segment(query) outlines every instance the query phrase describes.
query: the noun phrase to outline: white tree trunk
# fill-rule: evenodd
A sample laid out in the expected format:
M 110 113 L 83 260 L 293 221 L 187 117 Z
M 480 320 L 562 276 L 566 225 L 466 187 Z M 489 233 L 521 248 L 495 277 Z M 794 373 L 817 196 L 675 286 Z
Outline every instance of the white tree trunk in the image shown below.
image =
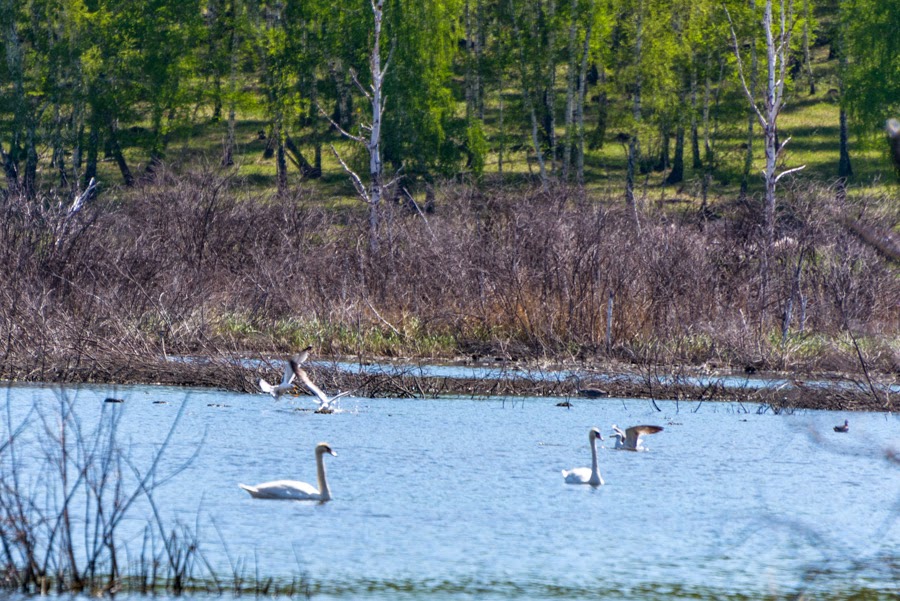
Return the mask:
M 380 43 L 383 13 L 383 0 L 372 0 L 372 4 L 374 19 L 374 39 L 371 57 L 372 91 L 371 97 L 372 113 L 372 122 L 369 140 L 367 146 L 370 158 L 370 181 L 369 186 L 370 224 L 377 226 L 378 219 L 377 214 L 382 197 L 383 177 L 383 168 L 380 144 L 382 120 L 384 107 L 383 84 L 386 68 L 382 70 L 380 50 Z
M 383 0 L 371 0 L 374 22 L 374 36 L 370 59 L 370 67 L 372 82 L 368 90 L 361 84 L 355 72 L 351 69 L 351 75 L 354 82 L 362 93 L 370 102 L 372 114 L 371 126 L 361 125 L 361 129 L 369 131 L 368 138 L 347 132 L 319 106 L 319 111 L 346 137 L 364 145 L 369 155 L 369 182 L 366 186 L 362 180 L 345 162 L 332 145 L 331 150 L 349 176 L 360 198 L 369 205 L 369 243 L 371 251 L 376 252 L 379 248 L 380 210 L 384 184 L 384 173 L 381 150 L 381 133 L 385 100 L 383 93 L 384 78 L 388 70 L 387 61 L 383 67 L 380 50 L 383 16 Z
M 765 99 L 762 108 L 757 104 L 753 94 L 745 81 L 739 46 L 733 24 L 731 28 L 732 39 L 743 89 L 762 127 L 764 138 L 765 166 L 763 172 L 765 184 L 765 193 L 763 217 L 764 242 L 761 261 L 760 307 L 765 306 L 769 273 L 769 263 L 774 243 L 776 196 L 776 186 L 779 179 L 788 174 L 804 168 L 803 166 L 777 173 L 777 162 L 790 138 L 777 145 L 777 119 L 784 105 L 784 84 L 787 71 L 787 56 L 791 34 L 788 22 L 793 20 L 793 0 L 786 0 L 781 4 L 779 30 L 777 34 L 773 31 L 773 23 L 772 0 L 766 0 L 762 22 L 766 45 L 767 69 Z
M 634 86 L 633 107 L 633 116 L 634 124 L 630 141 L 629 140 L 626 175 L 626 202 L 635 224 L 636 229 L 640 234 L 640 220 L 634 190 L 636 164 L 639 158 L 640 147 L 639 142 L 639 132 L 638 128 L 641 121 L 642 85 L 640 70 L 642 57 L 643 35 L 643 2 L 638 2 L 634 55 L 636 73 Z
M 586 27 L 581 60 L 580 75 L 578 91 L 578 96 L 576 108 L 576 125 L 577 139 L 576 162 L 576 173 L 578 185 L 584 186 L 584 147 L 585 137 L 584 114 L 587 81 L 587 71 L 590 48 L 590 43 L 592 31 L 592 22 L 590 19 Z M 593 0 L 592 0 L 589 7 L 588 15 L 593 15 Z

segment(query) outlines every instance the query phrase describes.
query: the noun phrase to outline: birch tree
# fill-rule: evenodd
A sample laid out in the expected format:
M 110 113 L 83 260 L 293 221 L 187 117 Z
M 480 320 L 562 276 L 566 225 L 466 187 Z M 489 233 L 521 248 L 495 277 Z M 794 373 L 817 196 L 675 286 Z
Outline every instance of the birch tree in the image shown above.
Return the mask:
M 764 246 L 762 251 L 760 302 L 765 302 L 769 273 L 769 259 L 773 251 L 776 201 L 776 185 L 784 176 L 802 170 L 802 166 L 778 172 L 777 165 L 790 138 L 785 139 L 779 143 L 777 133 L 777 120 L 784 106 L 785 83 L 788 68 L 787 57 L 789 50 L 793 17 L 793 0 L 783 0 L 780 7 L 777 29 L 773 19 L 772 0 L 766 0 L 761 24 L 765 38 L 766 58 L 766 81 L 765 96 L 762 103 L 758 103 L 745 78 L 740 48 L 733 23 L 731 27 L 731 36 L 742 88 L 763 130 L 765 159 L 763 174 L 765 189 L 763 216 Z
M 332 151 L 344 170 L 349 176 L 359 198 L 368 205 L 369 237 L 370 250 L 377 253 L 379 246 L 380 211 L 384 185 L 384 171 L 381 147 L 382 126 L 385 103 L 385 98 L 383 93 L 385 77 L 389 66 L 389 59 L 382 64 L 381 48 L 382 42 L 383 8 L 384 0 L 371 0 L 371 7 L 373 15 L 373 35 L 369 63 L 371 81 L 368 87 L 361 82 L 356 71 L 350 70 L 353 81 L 369 103 L 371 114 L 371 123 L 360 123 L 361 135 L 348 132 L 332 119 L 331 124 L 344 136 L 364 146 L 369 156 L 369 181 L 365 185 L 359 176 L 346 162 L 331 144 Z M 328 116 L 320 107 L 320 112 Z

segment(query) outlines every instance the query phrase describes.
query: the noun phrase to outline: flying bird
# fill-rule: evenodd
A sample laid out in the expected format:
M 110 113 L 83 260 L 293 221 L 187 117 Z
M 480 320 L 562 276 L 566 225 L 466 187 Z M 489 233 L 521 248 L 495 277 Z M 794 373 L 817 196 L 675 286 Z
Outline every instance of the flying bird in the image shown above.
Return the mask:
M 623 432 L 618 426 L 613 425 L 614 435 L 616 439 L 615 448 L 623 450 L 640 451 L 649 450 L 642 446 L 641 436 L 647 434 L 653 434 L 662 431 L 663 427 L 652 425 L 642 425 L 630 427 Z
M 263 393 L 271 394 L 276 399 L 292 389 L 295 373 L 292 367 L 292 361 L 298 365 L 306 361 L 313 346 L 307 346 L 298 354 L 289 360 L 285 362 L 283 376 L 281 382 L 276 385 L 271 384 L 263 378 L 260 378 L 259 385 Z
M 328 397 L 319 387 L 314 384 L 305 371 L 300 367 L 299 363 L 292 358 L 289 362 L 291 370 L 317 399 L 318 405 L 316 412 L 325 414 L 334 412 L 332 405 L 337 399 L 350 393 L 352 391 L 344 391 L 332 397 Z

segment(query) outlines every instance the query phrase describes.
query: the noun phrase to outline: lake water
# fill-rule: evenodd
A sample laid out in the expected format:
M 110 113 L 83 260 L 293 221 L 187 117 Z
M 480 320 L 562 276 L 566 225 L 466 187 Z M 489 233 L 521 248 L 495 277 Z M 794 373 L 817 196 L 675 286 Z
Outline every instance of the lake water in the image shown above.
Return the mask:
M 893 598 L 900 590 L 900 466 L 884 460 L 885 449 L 900 450 L 900 419 L 890 414 L 805 411 L 779 415 L 733 404 L 658 402 L 660 413 L 647 400 L 573 399 L 573 408 L 556 407 L 557 398 L 341 399 L 338 414 L 318 415 L 309 399 L 178 388 L 82 386 L 65 389 L 85 427 L 103 411 L 121 412 L 118 435 L 138 466 L 160 445 L 174 422 L 179 421 L 159 473 L 170 472 L 197 452 L 190 464 L 157 490 L 154 498 L 165 521 L 198 527 L 202 553 L 221 577 L 236 571 L 276 578 L 302 577 L 315 599 L 550 599 L 567 598 L 652 599 L 787 596 L 802 590 L 836 599 L 864 589 L 876 598 Z M 338 455 L 325 457 L 333 500 L 327 504 L 255 500 L 237 486 L 287 477 L 315 483 L 314 445 L 327 440 Z M 3 436 L 36 404 L 40 414 L 52 415 L 62 394 L 59 387 L 16 385 L 6 388 Z M 588 429 L 598 425 L 608 439 L 599 450 L 603 487 L 565 485 L 560 470 L 590 465 Z M 663 425 L 665 431 L 646 438 L 647 453 L 612 450 L 611 424 L 623 426 L 645 423 Z M 148 508 L 135 507 L 123 544 L 140 549 L 140 533 Z M 831 428 L 849 418 L 850 433 L 836 434 Z M 102 402 L 110 396 L 125 399 L 120 405 Z

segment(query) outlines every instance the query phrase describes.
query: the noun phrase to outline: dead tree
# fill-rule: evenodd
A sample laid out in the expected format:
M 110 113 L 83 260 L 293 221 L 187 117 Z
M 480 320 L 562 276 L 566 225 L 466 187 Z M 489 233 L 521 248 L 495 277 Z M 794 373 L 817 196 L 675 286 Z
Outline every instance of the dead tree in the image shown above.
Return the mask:
M 732 43 L 742 87 L 763 130 L 766 162 L 763 174 L 765 185 L 764 213 L 763 217 L 764 239 L 761 263 L 760 306 L 764 307 L 769 273 L 769 260 L 773 251 L 776 199 L 776 184 L 783 176 L 802 170 L 805 165 L 777 173 L 777 163 L 791 137 L 778 143 L 777 130 L 777 119 L 784 106 L 784 87 L 788 66 L 787 62 L 793 16 L 793 0 L 781 2 L 779 31 L 773 32 L 772 0 L 766 0 L 762 23 L 766 43 L 767 65 L 767 76 L 764 102 L 760 106 L 745 79 L 739 43 L 730 14 L 725 6 L 731 29 Z
M 370 103 L 372 120 L 370 125 L 360 123 L 360 129 L 369 134 L 367 139 L 364 135 L 355 135 L 348 132 L 330 117 L 319 107 L 321 112 L 342 135 L 365 146 L 369 155 L 369 180 L 368 185 L 363 184 L 361 178 L 351 169 L 331 144 L 331 150 L 343 168 L 348 174 L 360 198 L 368 205 L 370 244 L 370 250 L 377 251 L 379 246 L 378 237 L 380 222 L 379 212 L 384 188 L 384 170 L 381 149 L 381 132 L 385 98 L 383 94 L 383 85 L 390 58 L 382 66 L 381 57 L 381 36 L 384 0 L 371 0 L 374 22 L 374 36 L 370 59 L 371 84 L 367 89 L 360 81 L 354 69 L 350 70 L 351 77 L 358 88 Z

